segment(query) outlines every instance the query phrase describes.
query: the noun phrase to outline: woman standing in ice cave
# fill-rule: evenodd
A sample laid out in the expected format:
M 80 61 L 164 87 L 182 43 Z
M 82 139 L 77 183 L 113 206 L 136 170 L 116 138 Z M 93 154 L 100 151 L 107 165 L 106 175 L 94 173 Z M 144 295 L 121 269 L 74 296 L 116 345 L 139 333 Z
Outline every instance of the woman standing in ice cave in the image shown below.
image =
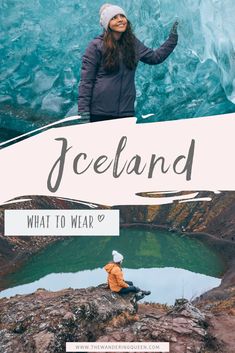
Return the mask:
M 177 31 L 178 22 L 176 21 L 171 29 L 169 37 L 159 48 L 154 50 L 146 47 L 143 43 L 138 40 L 133 33 L 131 25 L 124 10 L 118 6 L 110 4 L 104 4 L 100 9 L 100 23 L 104 30 L 103 34 L 91 41 L 87 48 L 82 61 L 81 76 L 79 88 L 78 113 L 84 122 L 92 122 L 135 116 L 134 105 L 136 96 L 135 81 L 135 73 L 137 65 L 139 61 L 151 65 L 161 64 L 171 53 L 177 45 L 178 36 Z

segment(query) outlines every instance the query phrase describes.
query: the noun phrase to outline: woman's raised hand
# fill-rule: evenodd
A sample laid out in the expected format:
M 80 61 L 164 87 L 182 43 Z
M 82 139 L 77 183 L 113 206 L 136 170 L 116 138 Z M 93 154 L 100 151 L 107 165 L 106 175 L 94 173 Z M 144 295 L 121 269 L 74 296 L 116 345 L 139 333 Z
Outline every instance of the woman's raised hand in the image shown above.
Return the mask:
M 178 20 L 176 20 L 173 25 L 171 29 L 170 34 L 174 34 L 177 35 L 178 33 L 177 32 L 178 24 L 179 24 Z

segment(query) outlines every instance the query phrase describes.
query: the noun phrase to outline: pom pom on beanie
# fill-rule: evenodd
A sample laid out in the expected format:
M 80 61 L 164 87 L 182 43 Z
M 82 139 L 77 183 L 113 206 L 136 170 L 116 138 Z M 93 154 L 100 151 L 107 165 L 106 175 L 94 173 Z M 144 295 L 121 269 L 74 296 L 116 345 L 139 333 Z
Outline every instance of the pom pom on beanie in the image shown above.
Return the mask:
M 113 257 L 113 261 L 116 263 L 118 263 L 122 261 L 123 259 L 123 255 L 119 253 L 115 250 L 113 250 L 112 253 Z

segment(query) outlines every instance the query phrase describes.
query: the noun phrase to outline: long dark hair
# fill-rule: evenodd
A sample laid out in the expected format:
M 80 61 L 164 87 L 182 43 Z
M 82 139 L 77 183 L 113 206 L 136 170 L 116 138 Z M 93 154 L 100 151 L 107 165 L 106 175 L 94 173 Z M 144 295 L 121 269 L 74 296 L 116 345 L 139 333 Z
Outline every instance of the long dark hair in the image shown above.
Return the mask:
M 120 60 L 122 57 L 123 62 L 129 70 L 133 70 L 136 66 L 135 38 L 132 29 L 131 23 L 127 20 L 127 27 L 125 32 L 124 32 L 119 40 L 116 40 L 113 35 L 113 31 L 108 27 L 107 31 L 105 31 L 104 36 L 104 45 L 103 64 L 106 71 L 111 73 L 119 70 Z

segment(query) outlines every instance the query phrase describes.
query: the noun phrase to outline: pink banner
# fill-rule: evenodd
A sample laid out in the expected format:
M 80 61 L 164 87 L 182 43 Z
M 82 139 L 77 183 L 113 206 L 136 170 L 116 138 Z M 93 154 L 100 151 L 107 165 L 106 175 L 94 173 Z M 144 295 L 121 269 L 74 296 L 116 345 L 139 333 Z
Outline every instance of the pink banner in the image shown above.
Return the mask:
M 196 197 L 197 193 L 189 195 L 165 198 L 144 197 L 138 193 L 158 193 L 174 190 L 235 190 L 235 176 L 234 159 L 235 141 L 234 137 L 235 125 L 235 114 L 231 114 L 203 118 L 141 124 L 136 124 L 136 118 L 130 118 L 56 128 L 52 128 L 37 135 L 0 150 L 1 178 L 0 189 L 0 203 L 2 204 L 16 197 L 27 195 L 43 195 L 67 198 L 108 205 L 160 204 L 179 199 Z

